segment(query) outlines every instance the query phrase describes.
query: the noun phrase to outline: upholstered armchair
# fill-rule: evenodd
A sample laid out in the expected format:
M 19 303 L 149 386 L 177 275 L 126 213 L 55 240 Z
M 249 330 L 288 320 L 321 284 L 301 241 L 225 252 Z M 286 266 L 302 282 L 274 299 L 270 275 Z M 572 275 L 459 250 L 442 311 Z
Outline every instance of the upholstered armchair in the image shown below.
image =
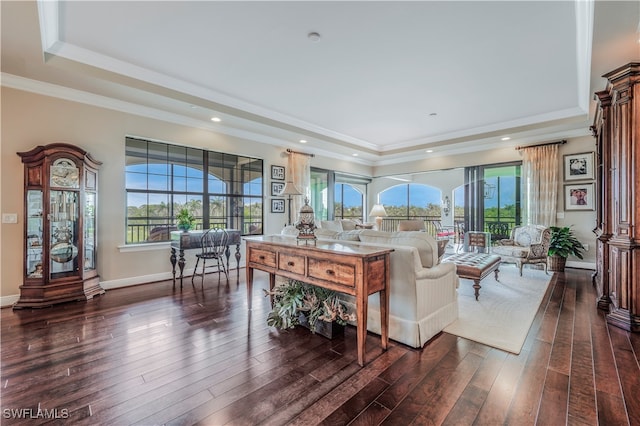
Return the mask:
M 545 272 L 547 274 L 547 255 L 549 247 L 551 233 L 549 228 L 539 225 L 528 225 L 514 227 L 511 232 L 510 238 L 497 241 L 492 248 L 492 254 L 499 255 L 504 263 L 515 263 L 518 267 L 522 277 L 523 264 L 543 264 Z

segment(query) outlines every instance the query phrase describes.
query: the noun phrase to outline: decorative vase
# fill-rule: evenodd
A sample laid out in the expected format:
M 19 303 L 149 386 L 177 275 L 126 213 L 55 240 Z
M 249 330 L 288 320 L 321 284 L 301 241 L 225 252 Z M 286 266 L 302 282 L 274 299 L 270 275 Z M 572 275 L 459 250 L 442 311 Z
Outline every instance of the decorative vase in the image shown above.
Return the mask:
M 566 259 L 567 258 L 556 255 L 552 255 L 554 256 L 548 256 L 547 261 L 548 266 L 548 270 L 556 272 L 564 272 L 566 263 Z
M 191 226 L 188 224 L 180 224 L 176 227 L 180 230 L 184 232 L 188 232 L 190 230 Z

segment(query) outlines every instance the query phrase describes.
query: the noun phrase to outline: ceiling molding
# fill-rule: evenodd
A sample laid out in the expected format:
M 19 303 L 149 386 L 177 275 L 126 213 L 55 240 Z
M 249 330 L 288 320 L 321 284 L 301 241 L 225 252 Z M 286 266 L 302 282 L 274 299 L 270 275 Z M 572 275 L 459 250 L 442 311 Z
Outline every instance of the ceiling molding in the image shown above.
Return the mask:
M 145 106 L 79 90 L 30 79 L 5 73 L 1 73 L 0 86 L 56 98 L 143 117 L 179 125 L 202 129 L 247 140 L 284 148 L 299 149 L 299 144 L 288 143 L 282 138 L 223 125 L 222 123 L 209 124 L 205 121 Z M 334 150 L 308 146 L 304 148 L 310 152 L 324 157 L 338 159 L 369 166 L 376 165 L 373 161 L 360 157 L 353 157 L 348 154 L 339 153 Z

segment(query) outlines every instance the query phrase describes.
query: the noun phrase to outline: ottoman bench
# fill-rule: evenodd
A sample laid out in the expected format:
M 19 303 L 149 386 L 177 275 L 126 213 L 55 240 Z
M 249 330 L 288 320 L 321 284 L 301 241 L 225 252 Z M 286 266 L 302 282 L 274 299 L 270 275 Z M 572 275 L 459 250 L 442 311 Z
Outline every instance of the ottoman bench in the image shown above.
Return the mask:
M 495 272 L 495 280 L 498 281 L 499 268 L 501 257 L 496 255 L 489 254 L 467 253 L 455 254 L 442 260 L 442 262 L 448 262 L 456 264 L 457 275 L 461 278 L 473 280 L 476 300 L 478 300 L 480 287 L 480 281 L 492 272 Z

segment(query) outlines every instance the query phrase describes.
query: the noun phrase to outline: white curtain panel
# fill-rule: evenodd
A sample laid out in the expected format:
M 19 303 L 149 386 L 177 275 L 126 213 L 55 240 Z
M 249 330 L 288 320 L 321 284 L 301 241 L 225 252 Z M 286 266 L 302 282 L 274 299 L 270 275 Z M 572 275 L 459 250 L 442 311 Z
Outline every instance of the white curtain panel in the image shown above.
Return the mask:
M 301 208 L 304 204 L 305 197 L 310 197 L 310 156 L 293 152 L 289 152 L 288 165 L 288 175 L 303 195 L 293 197 L 291 206 L 292 210 L 292 219 L 294 223 L 298 221 L 298 214 Z
M 525 186 L 525 223 L 546 226 L 553 226 L 556 222 L 559 168 L 558 161 L 558 144 L 523 148 L 523 171 Z

